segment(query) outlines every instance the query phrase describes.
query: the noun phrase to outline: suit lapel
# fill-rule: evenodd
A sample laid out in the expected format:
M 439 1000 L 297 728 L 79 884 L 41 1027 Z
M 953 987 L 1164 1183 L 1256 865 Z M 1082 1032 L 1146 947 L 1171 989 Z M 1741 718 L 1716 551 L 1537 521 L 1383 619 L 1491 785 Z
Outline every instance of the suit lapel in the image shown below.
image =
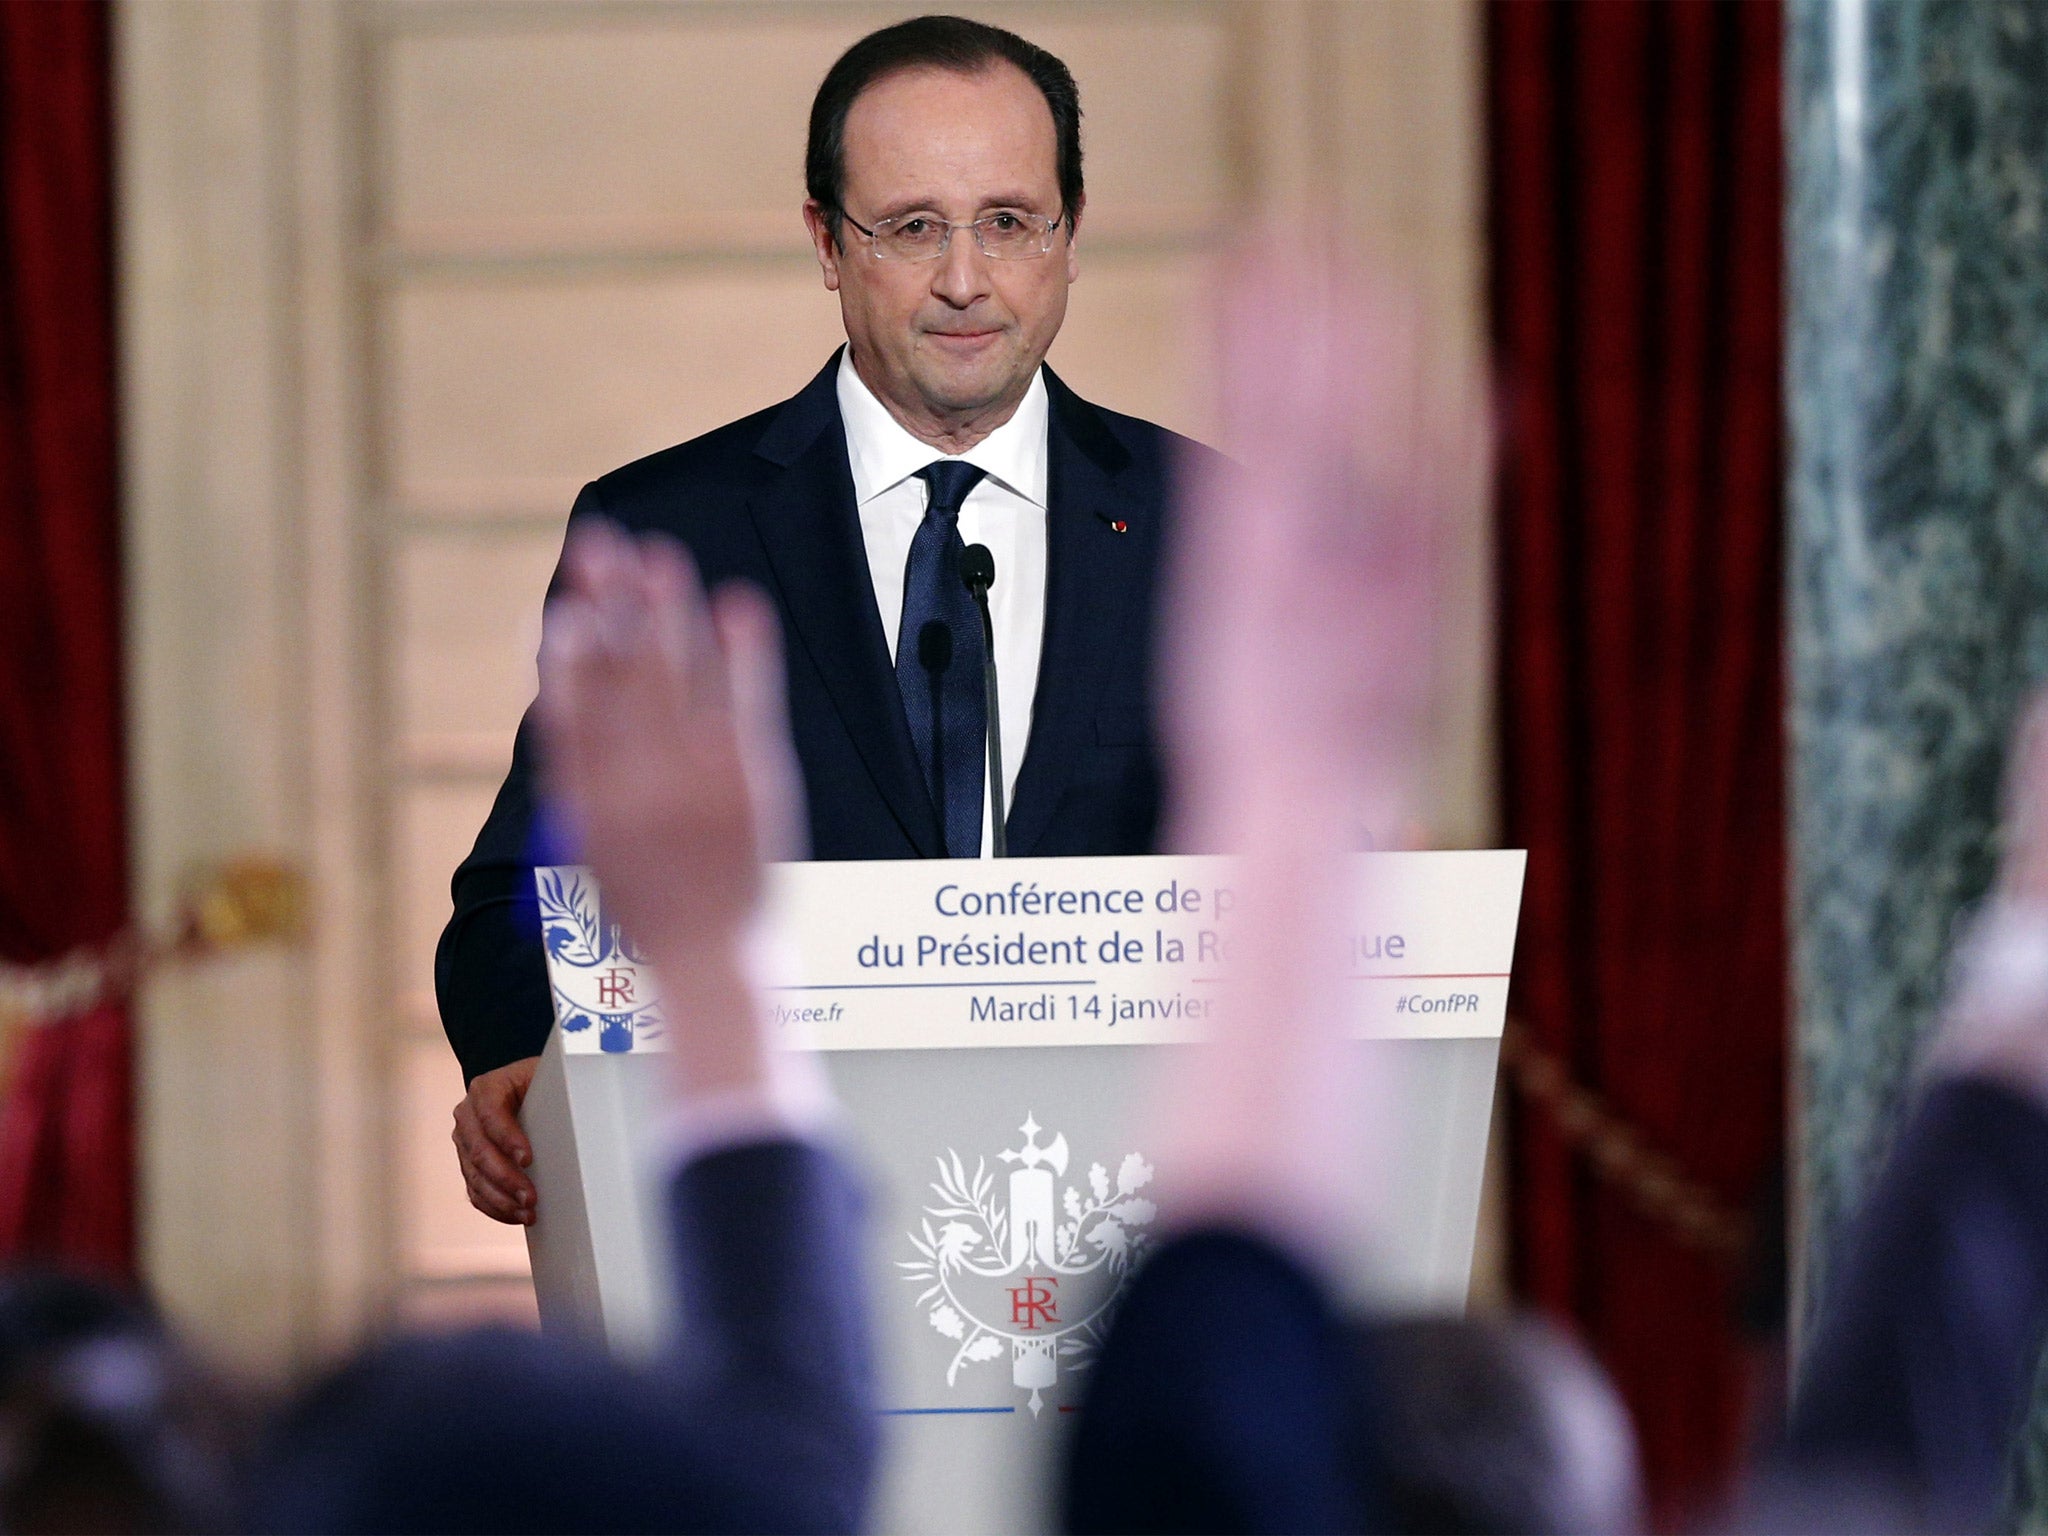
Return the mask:
M 1127 634 L 1142 602 L 1150 550 L 1158 534 L 1156 515 L 1117 480 L 1131 458 L 1093 409 L 1046 370 L 1051 406 L 1048 435 L 1048 548 L 1046 620 L 1030 736 L 1007 823 L 1010 853 L 1028 857 L 1050 821 L 1080 753 L 1093 747 L 1097 705 L 1119 644 L 1146 644 L 1149 636 Z
M 921 854 L 930 857 L 944 853 L 939 825 L 917 763 L 873 589 L 857 512 L 843 425 L 836 405 L 837 356 L 771 423 L 754 451 L 780 469 L 748 507 L 777 579 L 794 641 L 804 646 L 883 801 Z

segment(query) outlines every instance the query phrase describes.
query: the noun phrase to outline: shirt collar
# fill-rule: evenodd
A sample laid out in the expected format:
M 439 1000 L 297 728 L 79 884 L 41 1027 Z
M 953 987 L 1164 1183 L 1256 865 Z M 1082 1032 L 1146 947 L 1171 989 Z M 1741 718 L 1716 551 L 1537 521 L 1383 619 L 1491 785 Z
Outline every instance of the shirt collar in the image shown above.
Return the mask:
M 937 459 L 949 457 L 911 435 L 859 377 L 847 351 L 842 355 L 835 385 L 844 427 L 857 504 L 863 504 L 897 485 Z M 1047 506 L 1048 484 L 1047 434 L 1049 418 L 1048 395 L 1041 367 L 1011 418 L 957 458 L 983 469 L 990 477 L 1042 510 Z

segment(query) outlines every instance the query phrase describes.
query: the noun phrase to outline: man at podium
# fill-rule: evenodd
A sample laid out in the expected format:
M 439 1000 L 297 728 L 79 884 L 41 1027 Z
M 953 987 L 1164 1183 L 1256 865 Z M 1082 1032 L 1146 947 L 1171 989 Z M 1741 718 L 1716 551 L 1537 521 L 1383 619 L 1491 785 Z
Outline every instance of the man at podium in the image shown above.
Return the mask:
M 838 293 L 848 344 L 792 399 L 592 481 L 570 513 L 675 536 L 691 551 L 707 588 L 742 578 L 770 594 L 787 636 L 788 697 L 807 799 L 811 858 L 977 857 L 992 851 L 991 789 L 1000 787 L 1008 852 L 1023 856 L 1153 852 L 1159 782 L 1150 716 L 1153 611 L 1170 460 L 1189 444 L 1158 427 L 1084 402 L 1043 365 L 1079 270 L 1076 240 L 1084 204 L 1078 89 L 1063 62 L 1012 33 L 962 18 L 923 16 L 862 38 L 827 73 L 810 112 L 804 214 L 827 289 Z M 546 846 L 537 832 L 530 716 L 491 814 L 453 881 L 454 911 L 436 953 L 436 987 L 444 1025 L 469 1083 L 453 1133 L 472 1204 L 502 1222 L 531 1222 L 535 1199 L 517 1114 L 553 1019 L 530 877 Z M 961 575 L 966 547 L 983 548 L 994 565 L 986 623 Z M 985 635 L 992 637 L 998 718 L 988 719 Z M 1005 749 L 994 787 L 985 748 L 992 727 Z

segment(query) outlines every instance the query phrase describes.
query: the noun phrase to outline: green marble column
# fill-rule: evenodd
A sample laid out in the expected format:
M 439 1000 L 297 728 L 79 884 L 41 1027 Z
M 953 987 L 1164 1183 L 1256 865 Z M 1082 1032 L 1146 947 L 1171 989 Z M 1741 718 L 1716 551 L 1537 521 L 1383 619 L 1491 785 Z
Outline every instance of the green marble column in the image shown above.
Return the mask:
M 2048 663 L 2048 6 L 2036 0 L 1790 0 L 1787 7 L 1789 540 L 1797 1144 L 1804 1315 L 1826 1289 L 1828 1251 L 1888 1143 L 1919 1047 L 1933 1024 L 1958 918 L 1984 895 L 1995 858 L 1995 811 L 2006 736 L 2022 699 Z M 2020 1464 L 2020 1511 L 2048 1511 L 2048 1442 L 2038 1437 Z

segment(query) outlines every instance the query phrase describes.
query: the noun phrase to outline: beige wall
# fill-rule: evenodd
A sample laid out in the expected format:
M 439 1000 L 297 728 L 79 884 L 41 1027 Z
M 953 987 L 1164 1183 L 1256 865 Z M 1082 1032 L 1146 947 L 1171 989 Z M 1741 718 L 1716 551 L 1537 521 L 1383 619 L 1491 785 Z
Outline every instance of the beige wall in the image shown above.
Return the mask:
M 396 1308 L 437 1316 L 520 1300 L 522 1242 L 466 1210 L 445 1131 L 460 1082 L 434 1019 L 429 961 L 452 870 L 484 814 L 531 687 L 539 602 L 570 498 L 591 475 L 791 393 L 840 337 L 798 219 L 802 127 L 815 81 L 848 41 L 912 6 L 847 3 L 413 3 L 133 0 L 121 9 L 119 56 L 139 883 L 156 912 L 189 862 L 250 844 L 293 853 L 312 873 L 319 921 L 313 948 L 158 988 L 148 1000 L 144 1077 L 148 1256 L 174 1311 L 254 1365 L 306 1359 Z M 1465 0 L 1329 3 L 1076 0 L 968 6 L 1062 53 L 1084 92 L 1090 192 L 1081 281 L 1052 361 L 1085 395 L 1201 436 L 1210 419 L 1204 335 L 1192 312 L 1219 241 L 1266 205 L 1326 207 L 1419 280 L 1457 350 L 1475 356 L 1480 332 L 1475 17 Z M 1489 825 L 1484 540 L 1469 529 L 1432 820 L 1443 842 L 1483 842 Z

